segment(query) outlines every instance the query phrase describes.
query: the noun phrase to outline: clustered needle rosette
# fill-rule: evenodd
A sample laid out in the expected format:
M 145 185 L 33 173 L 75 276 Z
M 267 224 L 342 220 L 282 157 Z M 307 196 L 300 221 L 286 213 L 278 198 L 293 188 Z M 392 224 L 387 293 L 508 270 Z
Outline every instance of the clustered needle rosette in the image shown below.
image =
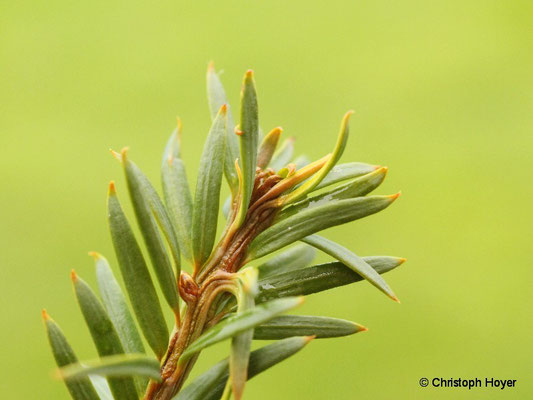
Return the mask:
M 108 194 L 108 222 L 128 302 L 107 261 L 102 255 L 93 252 L 99 295 L 72 270 L 71 276 L 76 297 L 99 356 L 96 360 L 80 362 L 58 325 L 43 311 L 45 326 L 58 369 L 57 374 L 64 381 L 73 399 L 125 399 L 194 400 L 242 398 L 246 381 L 297 352 L 314 338 L 331 338 L 349 335 L 366 330 L 363 326 L 337 318 L 297 315 L 281 315 L 301 304 L 304 296 L 365 279 L 396 302 L 397 297 L 380 275 L 404 263 L 404 258 L 384 256 L 359 257 L 346 248 L 315 233 L 377 213 L 392 204 L 399 195 L 369 195 L 385 178 L 388 168 L 355 162 L 339 163 L 348 139 L 350 111 L 344 115 L 333 151 L 312 163 L 304 156 L 293 158 L 294 144 L 291 137 L 278 146 L 283 129 L 276 127 L 264 136 L 259 126 L 256 89 L 252 71 L 246 71 L 242 85 L 239 124 L 235 124 L 222 84 L 211 63 L 207 75 L 208 99 L 212 122 L 200 161 L 194 197 L 191 193 L 181 153 L 181 121 L 165 147 L 161 168 L 163 200 L 143 173 L 130 159 L 126 149 L 112 153 L 122 165 L 133 210 L 152 268 L 151 272 L 117 196 L 114 183 L 110 184 Z M 226 339 L 231 341 L 229 357 L 186 384 L 186 380 L 201 351 Z M 326 253 L 337 261 L 310 266 L 317 250 Z M 173 313 L 173 330 L 169 332 L 161 301 L 165 302 Z M 220 208 L 220 194 L 224 175 L 231 195 Z M 226 224 L 217 242 L 217 226 L 221 210 L 226 218 Z M 272 340 L 269 344 L 251 352 L 252 340 Z M 152 277 L 159 283 L 160 296 L 156 290 Z M 153 355 L 146 355 L 145 345 L 152 349 Z M 277 252 L 265 261 L 255 261 Z

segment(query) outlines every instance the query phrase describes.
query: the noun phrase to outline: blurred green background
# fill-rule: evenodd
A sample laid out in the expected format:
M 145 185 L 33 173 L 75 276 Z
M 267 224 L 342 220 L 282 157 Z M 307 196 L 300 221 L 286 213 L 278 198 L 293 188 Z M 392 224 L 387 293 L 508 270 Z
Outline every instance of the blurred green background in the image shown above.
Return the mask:
M 0 233 L 1 367 L 0 394 L 9 399 L 67 399 L 65 387 L 50 377 L 54 364 L 43 330 L 39 312 L 43 306 L 63 328 L 81 358 L 94 358 L 95 352 L 72 292 L 69 274 L 71 268 L 94 284 L 93 264 L 86 251 L 97 250 L 108 256 L 117 270 L 105 218 L 105 197 L 108 180 L 116 179 L 120 197 L 127 199 L 120 167 L 107 151 L 130 145 L 130 155 L 158 185 L 161 151 L 178 115 L 183 119 L 184 156 L 192 183 L 210 121 L 205 96 L 205 73 L 208 60 L 215 60 L 233 105 L 237 105 L 242 75 L 248 67 L 255 70 L 260 103 L 260 119 L 264 130 L 283 125 L 286 137 L 296 136 L 298 151 L 316 159 L 331 149 L 344 111 L 354 109 L 350 144 L 343 158 L 390 166 L 390 173 L 379 193 L 389 194 L 401 189 L 404 195 L 386 212 L 325 233 L 362 255 L 388 254 L 407 257 L 409 262 L 385 277 L 403 302 L 399 306 L 365 283 L 311 296 L 301 311 L 351 319 L 368 326 L 371 331 L 343 339 L 316 341 L 293 358 L 251 381 L 246 390 L 247 399 L 364 399 L 533 398 L 531 333 L 533 322 L 529 300 L 531 281 L 532 197 L 531 172 L 533 136 L 533 3 L 529 1 L 338 1 L 213 1 L 181 2 L 103 1 L 81 2 L 51 0 L 0 3 Z M 515 389 L 422 389 L 418 384 L 420 377 L 519 379 Z M 228 348 L 227 342 L 202 355 L 196 373 L 225 355 Z

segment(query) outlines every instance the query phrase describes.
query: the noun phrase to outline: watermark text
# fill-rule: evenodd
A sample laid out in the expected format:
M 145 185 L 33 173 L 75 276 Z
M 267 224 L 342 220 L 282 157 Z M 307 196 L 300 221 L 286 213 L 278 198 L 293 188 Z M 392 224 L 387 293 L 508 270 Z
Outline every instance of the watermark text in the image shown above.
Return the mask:
M 494 388 L 502 390 L 516 387 L 517 379 L 501 379 L 493 377 L 475 378 L 471 378 L 467 379 L 463 378 L 448 378 L 438 377 L 428 378 L 424 377 L 419 380 L 419 384 L 421 387 L 448 388 L 466 388 L 470 390 L 474 388 Z

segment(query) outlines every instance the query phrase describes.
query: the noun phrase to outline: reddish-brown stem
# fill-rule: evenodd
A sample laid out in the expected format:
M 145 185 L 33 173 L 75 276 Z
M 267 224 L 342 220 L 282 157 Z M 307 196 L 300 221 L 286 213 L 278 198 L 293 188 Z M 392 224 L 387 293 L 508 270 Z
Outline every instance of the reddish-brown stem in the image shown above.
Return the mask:
M 181 388 L 196 360 L 197 356 L 194 356 L 184 362 L 179 361 L 182 353 L 195 339 L 199 337 L 204 330 L 207 322 L 207 316 L 215 298 L 222 292 L 234 292 L 234 285 L 232 280 L 225 279 L 219 280 L 214 279 L 210 281 L 203 291 L 199 294 L 199 297 L 195 303 L 188 304 L 182 327 L 176 334 L 177 338 L 173 347 L 162 369 L 162 377 L 163 379 L 161 383 L 151 382 L 144 399 L 165 400 L 171 399 Z
M 179 292 L 186 305 L 181 322 L 177 327 L 171 339 L 167 353 L 163 360 L 161 370 L 162 382 L 151 381 L 147 389 L 144 400 L 169 400 L 178 393 L 195 363 L 198 355 L 193 356 L 185 361 L 179 360 L 186 348 L 199 337 L 204 331 L 218 322 L 225 312 L 216 311 L 224 293 L 236 294 L 234 275 L 244 264 L 248 246 L 255 237 L 271 225 L 279 209 L 274 199 L 284 191 L 276 187 L 282 178 L 269 171 L 257 170 L 251 205 L 244 221 L 240 227 L 230 234 L 227 226 L 222 239 L 213 252 L 211 257 L 202 268 L 194 271 L 193 276 L 183 273 L 179 278 Z M 234 201 L 229 220 L 233 220 L 238 202 Z

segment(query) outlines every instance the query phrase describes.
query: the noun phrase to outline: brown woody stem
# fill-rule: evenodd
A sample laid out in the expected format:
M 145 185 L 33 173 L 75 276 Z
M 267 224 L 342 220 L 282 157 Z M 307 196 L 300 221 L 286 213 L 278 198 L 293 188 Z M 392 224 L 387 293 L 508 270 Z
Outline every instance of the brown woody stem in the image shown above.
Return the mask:
M 248 245 L 256 236 L 271 225 L 278 210 L 277 203 L 270 201 L 284 191 L 276 190 L 276 185 L 281 179 L 271 171 L 265 172 L 258 169 L 250 208 L 242 225 L 233 233 L 226 228 L 222 239 L 213 252 L 210 258 L 201 269 L 195 271 L 193 276 L 183 272 L 179 279 L 179 292 L 186 305 L 181 323 L 172 336 L 167 352 L 162 364 L 161 370 L 162 382 L 151 381 L 144 396 L 144 400 L 169 400 L 179 392 L 197 359 L 198 354 L 185 361 L 180 361 L 180 357 L 188 346 L 192 343 L 207 329 L 218 322 L 224 313 L 217 313 L 217 307 L 224 294 L 236 294 L 234 275 L 243 265 Z M 275 191 L 275 195 L 269 197 L 267 193 Z M 235 208 L 230 215 L 236 215 Z M 239 203 L 234 201 L 235 207 Z M 231 216 L 228 223 L 232 222 Z

